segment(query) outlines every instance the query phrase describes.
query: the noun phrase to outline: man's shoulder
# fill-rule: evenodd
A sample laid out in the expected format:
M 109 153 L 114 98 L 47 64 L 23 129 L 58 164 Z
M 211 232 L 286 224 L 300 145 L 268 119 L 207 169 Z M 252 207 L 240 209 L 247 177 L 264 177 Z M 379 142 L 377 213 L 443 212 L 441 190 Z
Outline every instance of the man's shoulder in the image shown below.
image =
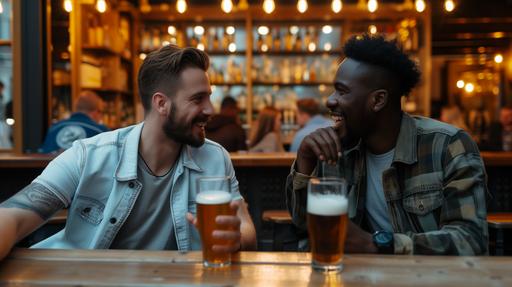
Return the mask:
M 431 118 L 420 116 L 412 116 L 415 122 L 418 132 L 418 134 L 423 135 L 431 134 L 436 133 L 443 134 L 450 137 L 455 135 L 461 131 L 462 129 L 446 123 Z
M 115 130 L 103 132 L 92 137 L 81 140 L 82 143 L 87 146 L 96 146 L 111 145 L 115 146 L 118 145 L 122 145 L 123 141 L 127 136 L 137 125 L 127 126 L 129 127 L 120 128 Z

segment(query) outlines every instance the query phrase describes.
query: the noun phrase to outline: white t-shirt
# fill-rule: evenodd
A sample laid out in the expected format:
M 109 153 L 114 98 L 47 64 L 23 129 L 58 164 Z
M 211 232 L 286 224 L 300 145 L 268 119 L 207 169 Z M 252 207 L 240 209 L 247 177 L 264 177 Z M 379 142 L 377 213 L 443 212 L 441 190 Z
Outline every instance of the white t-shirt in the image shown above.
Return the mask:
M 395 149 L 393 149 L 383 154 L 376 155 L 367 151 L 366 158 L 367 182 L 367 187 L 366 202 L 365 204 L 370 225 L 374 231 L 393 231 L 390 221 L 386 200 L 384 194 L 382 180 L 382 173 L 391 166 L 394 155 Z

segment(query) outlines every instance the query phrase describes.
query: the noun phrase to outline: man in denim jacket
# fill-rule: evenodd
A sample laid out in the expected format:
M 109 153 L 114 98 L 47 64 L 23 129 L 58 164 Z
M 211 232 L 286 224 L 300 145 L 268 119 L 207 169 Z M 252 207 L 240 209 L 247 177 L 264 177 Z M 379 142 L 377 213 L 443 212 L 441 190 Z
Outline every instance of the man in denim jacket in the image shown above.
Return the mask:
M 420 74 L 415 64 L 392 42 L 388 42 L 384 38 L 365 35 L 354 37 L 348 41 L 344 49 L 345 59 L 338 69 L 334 82 L 335 91 L 326 102 L 335 122 L 334 127 L 319 129 L 304 139 L 297 154 L 297 158 L 287 182 L 287 203 L 295 224 L 302 229 L 306 229 L 307 183 L 311 176 L 336 176 L 345 178 L 348 184 L 349 195 L 349 222 L 345 247 L 347 252 L 366 253 L 476 255 L 486 254 L 488 241 L 486 217 L 485 195 L 487 191 L 485 169 L 476 144 L 465 131 L 434 120 L 422 117 L 413 117 L 401 111 L 401 97 L 407 95 L 418 82 Z
M 205 139 L 205 124 L 214 112 L 210 99 L 211 90 L 207 73 L 210 58 L 203 52 L 194 48 L 180 48 L 170 45 L 148 55 L 140 67 L 138 78 L 141 101 L 145 109 L 145 122 L 136 125 L 101 134 L 91 138 L 77 141 L 67 150 L 50 163 L 43 173 L 24 189 L 0 205 L 0 259 L 6 255 L 15 243 L 41 225 L 60 209 L 67 207 L 69 211 L 66 226 L 62 231 L 34 246 L 43 248 L 118 249 L 152 249 L 197 250 L 201 247 L 198 232 L 194 229 L 196 207 L 195 200 L 197 178 L 205 176 L 225 176 L 230 178 L 233 195 L 231 206 L 236 212 L 236 216 L 217 216 L 216 221 L 219 225 L 230 226 L 232 231 L 214 230 L 213 236 L 218 239 L 226 239 L 227 245 L 213 245 L 214 250 L 224 252 L 235 252 L 241 249 L 249 250 L 255 248 L 256 242 L 254 226 L 238 189 L 238 185 L 228 153 L 218 144 Z

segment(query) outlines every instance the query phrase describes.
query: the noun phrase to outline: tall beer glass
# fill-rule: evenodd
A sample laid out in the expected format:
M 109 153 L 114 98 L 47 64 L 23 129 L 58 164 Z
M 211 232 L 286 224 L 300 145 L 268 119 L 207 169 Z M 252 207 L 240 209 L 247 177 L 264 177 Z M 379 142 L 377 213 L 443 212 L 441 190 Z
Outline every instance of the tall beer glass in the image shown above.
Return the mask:
M 219 267 L 226 266 L 231 264 L 231 254 L 227 253 L 217 252 L 212 250 L 212 245 L 225 245 L 231 243 L 226 240 L 222 240 L 214 239 L 212 234 L 214 230 L 227 230 L 227 226 L 218 225 L 215 218 L 219 215 L 235 215 L 235 212 L 229 207 L 232 197 L 230 187 L 230 178 L 226 177 L 204 177 L 197 180 L 198 192 L 196 196 L 197 212 L 198 227 L 202 242 L 203 258 L 203 264 L 207 267 Z
M 308 185 L 307 206 L 307 220 L 312 256 L 312 265 L 313 269 L 325 272 L 340 272 L 343 268 L 342 262 L 343 258 L 348 216 L 348 201 L 346 184 L 344 180 L 332 178 L 315 178 L 310 180 Z

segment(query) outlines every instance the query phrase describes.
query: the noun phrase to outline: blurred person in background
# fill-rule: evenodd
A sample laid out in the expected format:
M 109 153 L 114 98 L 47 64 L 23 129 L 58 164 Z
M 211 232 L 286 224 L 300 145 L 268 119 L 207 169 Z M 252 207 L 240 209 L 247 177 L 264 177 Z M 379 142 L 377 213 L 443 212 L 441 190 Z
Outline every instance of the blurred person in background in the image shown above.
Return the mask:
M 266 107 L 260 111 L 259 115 L 251 134 L 249 148 L 249 152 L 284 152 L 284 150 L 281 138 L 281 115 L 279 111 L 272 107 Z
M 290 148 L 290 152 L 296 152 L 298 149 L 304 137 L 319 128 L 322 128 L 334 125 L 331 119 L 326 118 L 320 114 L 320 106 L 317 100 L 312 98 L 306 98 L 297 101 L 297 122 L 301 129 L 297 131 L 294 137 L 292 144 Z
M 235 152 L 241 150 L 247 150 L 245 130 L 242 128 L 239 116 L 239 109 L 236 100 L 232 97 L 228 96 L 222 100 L 220 113 L 213 116 L 206 126 L 206 134 L 207 138 L 220 144 L 229 152 Z
M 470 132 L 469 128 L 466 123 L 462 112 L 458 106 L 446 106 L 442 108 L 441 113 L 440 120 L 444 122 L 465 130 L 466 132 Z
M 91 91 L 83 91 L 77 100 L 75 107 L 75 111 L 70 118 L 60 121 L 51 126 L 47 134 L 44 142 L 38 152 L 45 153 L 59 152 L 69 148 L 75 140 L 87 138 L 109 130 L 106 126 L 100 124 L 103 116 L 103 108 L 104 104 L 102 99 L 95 93 Z

